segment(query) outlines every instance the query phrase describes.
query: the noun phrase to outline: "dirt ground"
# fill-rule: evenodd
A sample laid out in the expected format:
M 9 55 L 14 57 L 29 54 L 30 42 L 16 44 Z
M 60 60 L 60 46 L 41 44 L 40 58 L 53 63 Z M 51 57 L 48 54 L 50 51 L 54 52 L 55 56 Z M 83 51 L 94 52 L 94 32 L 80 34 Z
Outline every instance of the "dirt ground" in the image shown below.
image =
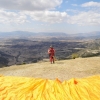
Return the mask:
M 72 78 L 81 78 L 95 75 L 99 75 L 100 73 L 100 57 L 93 57 L 89 58 L 80 58 L 69 60 L 56 61 L 55 64 L 50 64 L 50 62 L 42 62 L 30 64 L 22 65 L 15 65 L 13 66 L 0 68 L 0 75 L 9 76 L 18 76 L 39 78 L 49 79 L 53 79 L 53 80 L 57 78 L 62 81 L 64 80 L 68 80 Z

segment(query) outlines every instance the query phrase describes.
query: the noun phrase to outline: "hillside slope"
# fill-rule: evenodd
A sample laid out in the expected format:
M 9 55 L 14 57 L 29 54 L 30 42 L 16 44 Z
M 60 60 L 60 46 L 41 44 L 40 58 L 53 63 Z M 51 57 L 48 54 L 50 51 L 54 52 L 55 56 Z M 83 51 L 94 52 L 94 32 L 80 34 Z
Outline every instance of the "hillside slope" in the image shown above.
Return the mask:
M 22 76 L 29 77 L 42 78 L 53 79 L 57 78 L 61 80 L 61 81 L 66 80 L 73 78 L 79 78 L 86 77 L 94 75 L 96 75 L 100 74 L 100 57 L 93 57 L 89 58 L 80 58 L 69 60 L 56 61 L 55 64 L 51 64 L 48 62 L 42 62 L 30 64 L 22 65 L 16 65 L 8 67 L 0 68 L 0 74 L 6 76 Z

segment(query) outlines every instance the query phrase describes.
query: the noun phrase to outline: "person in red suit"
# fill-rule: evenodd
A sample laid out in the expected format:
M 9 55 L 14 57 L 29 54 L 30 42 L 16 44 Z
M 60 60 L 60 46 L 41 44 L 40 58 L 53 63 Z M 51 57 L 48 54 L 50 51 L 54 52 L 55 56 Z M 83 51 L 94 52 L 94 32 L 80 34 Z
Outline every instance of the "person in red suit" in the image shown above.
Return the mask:
M 48 50 L 49 57 L 51 64 L 54 63 L 55 63 L 54 57 L 55 55 L 55 50 L 51 45 L 50 48 Z

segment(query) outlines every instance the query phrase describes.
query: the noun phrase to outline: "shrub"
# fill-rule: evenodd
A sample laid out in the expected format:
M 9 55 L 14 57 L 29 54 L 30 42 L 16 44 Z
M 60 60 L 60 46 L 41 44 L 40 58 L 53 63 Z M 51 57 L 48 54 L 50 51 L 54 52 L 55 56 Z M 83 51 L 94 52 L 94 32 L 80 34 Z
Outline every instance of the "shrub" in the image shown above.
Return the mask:
M 26 62 L 23 62 L 22 65 L 26 64 Z
M 71 56 L 72 59 L 78 58 L 80 56 L 76 53 L 73 53 Z

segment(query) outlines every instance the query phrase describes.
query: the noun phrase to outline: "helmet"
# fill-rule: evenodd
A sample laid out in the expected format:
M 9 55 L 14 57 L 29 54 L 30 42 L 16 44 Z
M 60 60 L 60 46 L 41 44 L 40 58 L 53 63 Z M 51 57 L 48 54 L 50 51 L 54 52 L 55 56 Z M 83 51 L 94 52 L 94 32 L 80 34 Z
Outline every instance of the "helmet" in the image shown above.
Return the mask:
M 50 47 L 51 48 L 53 48 L 52 44 Z

